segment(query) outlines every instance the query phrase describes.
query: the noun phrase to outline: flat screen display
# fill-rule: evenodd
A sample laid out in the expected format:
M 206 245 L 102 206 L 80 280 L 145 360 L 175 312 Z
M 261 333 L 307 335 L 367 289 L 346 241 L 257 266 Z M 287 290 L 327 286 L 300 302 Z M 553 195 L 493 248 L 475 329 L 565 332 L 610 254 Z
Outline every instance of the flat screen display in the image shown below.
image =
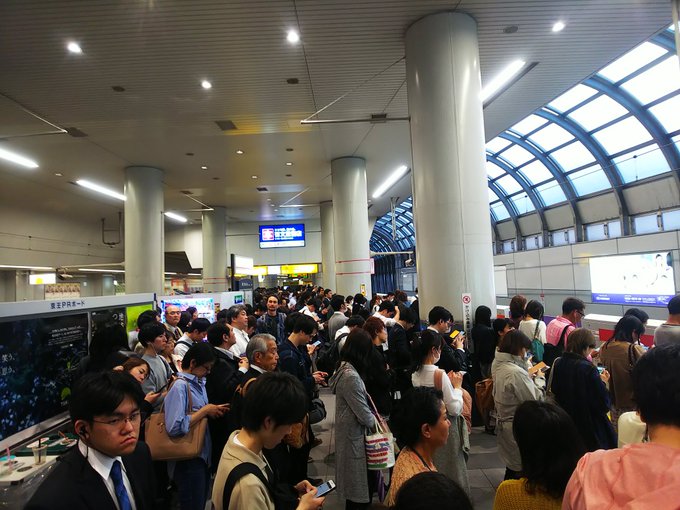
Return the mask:
M 286 225 L 259 225 L 259 242 L 260 248 L 274 248 L 297 247 L 305 247 L 305 228 L 304 224 L 288 224 Z
M 88 314 L 84 312 L 79 314 L 56 317 L 10 321 L 0 323 L 0 404 L 0 441 L 8 437 L 67 411 L 71 387 L 79 368 L 80 360 L 87 354 Z
M 215 309 L 214 298 L 182 298 L 178 297 L 161 301 L 161 309 L 162 321 L 165 322 L 165 308 L 169 305 L 175 305 L 179 307 L 181 311 L 185 311 L 189 307 L 196 307 L 199 318 L 200 317 L 208 319 L 211 323 L 215 321 Z
M 676 292 L 671 252 L 666 251 L 642 254 L 590 258 L 590 272 L 592 299 L 592 303 L 603 303 L 627 305 L 666 306 L 669 300 L 674 296 Z

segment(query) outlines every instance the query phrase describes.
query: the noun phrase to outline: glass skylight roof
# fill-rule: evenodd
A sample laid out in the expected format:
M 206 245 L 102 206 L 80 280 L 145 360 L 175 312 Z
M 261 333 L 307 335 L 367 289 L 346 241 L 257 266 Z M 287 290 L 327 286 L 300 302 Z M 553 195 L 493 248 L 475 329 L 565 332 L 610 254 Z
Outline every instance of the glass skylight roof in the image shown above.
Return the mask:
M 608 96 L 602 95 L 573 111 L 569 115 L 570 117 L 588 131 L 595 129 L 628 113 L 628 110 Z
M 651 42 L 645 42 L 640 45 L 601 70 L 597 73 L 613 82 L 617 82 L 656 59 L 667 53 L 665 49 Z
M 542 108 L 516 123 L 503 134 L 486 143 L 487 159 L 499 158 L 499 164 L 509 167 L 508 171 L 489 160 L 486 165 L 490 185 L 488 196 L 494 221 L 501 222 L 512 219 L 516 215 L 531 214 L 536 210 L 532 198 L 540 198 L 541 207 L 551 208 L 566 203 L 568 197 L 584 197 L 597 193 L 605 195 L 613 193 L 609 175 L 615 182 L 622 181 L 624 187 L 678 170 L 680 158 L 680 68 L 675 54 L 667 49 L 673 44 L 672 32 L 665 31 L 636 47 L 599 71 L 596 75 L 573 87 Z M 377 220 L 376 227 L 382 233 L 371 238 L 371 242 L 409 247 L 414 245 L 413 215 L 410 199 L 396 208 L 398 231 L 397 241 L 392 241 L 390 213 Z M 542 228 L 562 235 L 565 227 L 546 224 Z M 654 140 L 655 129 L 664 129 L 668 136 L 662 140 Z M 564 173 L 564 189 L 551 170 Z M 551 121 L 540 114 L 566 113 Z M 570 228 L 570 242 L 576 242 L 575 230 Z M 673 141 L 663 152 L 660 148 L 669 138 Z M 617 195 L 616 200 L 626 200 L 628 193 Z M 536 150 L 528 151 L 522 145 L 529 143 Z M 495 235 L 508 234 L 508 229 L 499 230 Z M 509 211 L 504 204 L 503 199 L 513 205 Z M 533 232 L 517 232 L 524 237 Z M 573 203 L 574 215 L 580 214 Z M 549 215 L 545 215 L 545 222 L 550 224 Z M 525 183 L 525 190 L 517 179 Z M 605 223 L 612 218 L 601 218 Z M 618 219 L 613 224 L 622 225 Z
M 590 87 L 581 84 L 580 83 L 551 102 L 548 106 L 560 112 L 564 112 L 579 104 L 598 92 Z
M 674 55 L 666 59 L 657 65 L 624 83 L 622 87 L 634 96 L 640 102 L 645 105 L 669 93 L 676 91 L 680 88 L 680 68 L 678 64 L 678 57 Z

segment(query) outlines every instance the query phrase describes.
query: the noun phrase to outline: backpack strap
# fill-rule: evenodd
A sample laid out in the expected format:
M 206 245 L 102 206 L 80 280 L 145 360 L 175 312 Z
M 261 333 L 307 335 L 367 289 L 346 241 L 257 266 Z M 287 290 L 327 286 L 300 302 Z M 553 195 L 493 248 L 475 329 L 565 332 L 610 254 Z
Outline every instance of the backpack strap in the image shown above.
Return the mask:
M 272 491 L 271 485 L 262 472 L 255 464 L 248 462 L 243 462 L 232 469 L 225 482 L 223 493 L 222 510 L 228 510 L 232 494 L 236 484 L 240 479 L 249 474 L 255 475 L 264 484 L 272 499 L 274 502 L 274 495 Z
M 183 340 L 178 340 L 176 343 L 176 345 L 180 345 L 179 344 L 187 346 L 187 348 L 191 348 L 193 344 L 191 344 Z
M 557 344 L 555 346 L 564 348 L 565 338 L 567 330 L 572 326 L 570 325 L 566 325 L 562 331 Z

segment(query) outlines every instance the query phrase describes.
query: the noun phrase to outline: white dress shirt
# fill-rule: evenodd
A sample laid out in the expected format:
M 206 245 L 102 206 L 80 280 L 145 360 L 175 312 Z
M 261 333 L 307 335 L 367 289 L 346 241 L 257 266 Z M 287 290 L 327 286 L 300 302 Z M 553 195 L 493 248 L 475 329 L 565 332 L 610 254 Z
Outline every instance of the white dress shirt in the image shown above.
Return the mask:
M 237 328 L 232 326 L 236 342 L 229 350 L 236 356 L 240 357 L 245 355 L 247 346 L 249 342 L 249 337 L 247 333 Z
M 121 462 L 121 470 L 123 482 L 128 494 L 132 510 L 136 510 L 136 505 L 132 488 L 126 470 L 125 466 L 120 456 L 112 458 L 86 445 L 82 441 L 78 441 L 78 447 L 80 452 L 90 465 L 102 478 L 113 500 L 115 507 L 120 510 L 120 508 L 116 494 L 113 480 L 110 474 L 115 461 Z

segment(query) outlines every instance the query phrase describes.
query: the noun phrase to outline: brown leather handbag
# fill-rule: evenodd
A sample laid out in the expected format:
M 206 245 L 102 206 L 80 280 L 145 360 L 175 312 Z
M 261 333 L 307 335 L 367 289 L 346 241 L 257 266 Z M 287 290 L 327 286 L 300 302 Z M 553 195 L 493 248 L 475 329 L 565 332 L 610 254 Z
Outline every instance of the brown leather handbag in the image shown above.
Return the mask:
M 152 414 L 147 423 L 145 440 L 150 449 L 151 455 L 153 460 L 177 461 L 190 459 L 199 457 L 204 444 L 207 425 L 207 417 L 191 424 L 187 435 L 175 437 L 169 436 L 165 427 L 164 402 L 159 413 Z M 187 415 L 192 413 L 192 402 L 189 384 L 185 382 L 187 390 Z

